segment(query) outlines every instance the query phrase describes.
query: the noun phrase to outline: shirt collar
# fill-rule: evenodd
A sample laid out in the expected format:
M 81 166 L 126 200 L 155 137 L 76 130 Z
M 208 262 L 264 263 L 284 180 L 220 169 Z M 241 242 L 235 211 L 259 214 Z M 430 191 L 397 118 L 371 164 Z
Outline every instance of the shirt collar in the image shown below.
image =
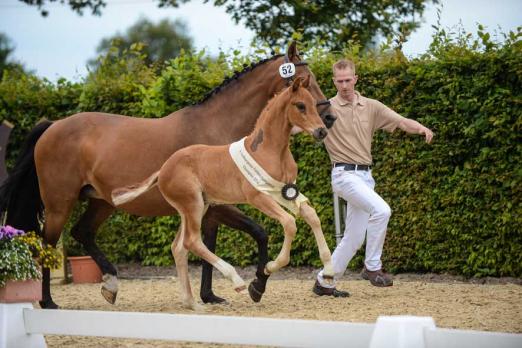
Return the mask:
M 355 91 L 355 97 L 354 101 L 352 105 L 354 105 L 358 104 L 362 106 L 366 105 L 365 104 L 365 103 L 362 96 L 361 95 L 358 91 Z M 337 102 L 340 106 L 345 106 L 349 104 L 349 101 L 347 101 L 340 96 L 338 92 L 337 94 L 335 97 L 335 98 Z

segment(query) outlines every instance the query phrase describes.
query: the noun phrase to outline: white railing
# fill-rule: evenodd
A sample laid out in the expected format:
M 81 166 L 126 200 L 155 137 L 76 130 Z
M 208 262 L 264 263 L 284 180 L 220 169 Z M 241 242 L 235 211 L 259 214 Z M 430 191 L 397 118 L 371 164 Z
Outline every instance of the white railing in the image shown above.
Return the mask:
M 53 310 L 33 309 L 31 304 L 2 304 L 0 306 L 0 348 L 25 347 L 46 347 L 43 335 L 70 335 L 184 341 L 231 344 L 262 345 L 288 347 L 362 347 L 366 348 L 397 347 L 411 348 L 458 347 L 462 348 L 473 347 L 522 348 L 522 335 L 490 332 L 438 329 L 432 318 L 403 316 L 389 317 L 380 317 L 375 324 L 323 321 L 220 316 L 210 315 L 191 315 L 156 313 L 87 311 L 79 310 Z

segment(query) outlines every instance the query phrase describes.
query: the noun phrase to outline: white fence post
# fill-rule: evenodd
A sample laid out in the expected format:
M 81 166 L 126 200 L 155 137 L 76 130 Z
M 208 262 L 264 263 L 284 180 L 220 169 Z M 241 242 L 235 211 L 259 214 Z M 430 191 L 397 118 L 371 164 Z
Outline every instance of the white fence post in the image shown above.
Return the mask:
M 344 227 L 346 216 L 346 202 L 336 194 L 334 193 L 333 195 L 334 209 L 335 235 L 336 239 L 336 245 L 340 245 L 339 244 L 344 234 Z
M 377 320 L 372 337 L 370 341 L 370 348 L 426 348 L 424 337 L 424 328 L 436 329 L 434 319 L 430 317 L 400 316 L 380 316 Z
M 42 348 L 46 347 L 44 336 L 40 333 L 28 334 L 26 330 L 23 310 L 27 308 L 33 309 L 32 303 L 0 303 L 0 348 L 24 348 L 28 347 L 35 348 Z

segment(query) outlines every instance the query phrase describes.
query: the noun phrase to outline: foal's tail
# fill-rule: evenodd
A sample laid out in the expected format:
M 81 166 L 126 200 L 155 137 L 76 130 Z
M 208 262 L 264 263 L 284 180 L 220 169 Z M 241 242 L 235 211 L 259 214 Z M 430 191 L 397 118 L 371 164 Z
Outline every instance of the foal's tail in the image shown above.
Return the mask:
M 42 135 L 52 124 L 52 122 L 45 120 L 36 125 L 31 131 L 27 137 L 22 147 L 18 158 L 15 164 L 4 183 L 0 187 L 0 218 L 3 220 L 5 214 L 5 224 L 27 231 L 34 231 L 41 236 L 40 219 L 41 221 L 43 213 L 43 204 L 41 199 L 34 157 L 34 152 L 35 146 L 38 140 Z
M 128 186 L 114 189 L 111 193 L 112 200 L 115 206 L 118 206 L 131 201 L 148 191 L 157 185 L 159 175 L 160 171 L 159 170 L 140 183 Z

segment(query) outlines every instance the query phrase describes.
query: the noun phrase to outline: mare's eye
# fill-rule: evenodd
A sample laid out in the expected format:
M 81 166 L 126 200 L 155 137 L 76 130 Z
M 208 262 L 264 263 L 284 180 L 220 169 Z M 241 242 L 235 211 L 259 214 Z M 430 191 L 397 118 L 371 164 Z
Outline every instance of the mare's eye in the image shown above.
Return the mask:
M 302 102 L 297 102 L 293 105 L 295 105 L 301 113 L 305 113 L 306 111 L 306 107 L 304 103 Z

